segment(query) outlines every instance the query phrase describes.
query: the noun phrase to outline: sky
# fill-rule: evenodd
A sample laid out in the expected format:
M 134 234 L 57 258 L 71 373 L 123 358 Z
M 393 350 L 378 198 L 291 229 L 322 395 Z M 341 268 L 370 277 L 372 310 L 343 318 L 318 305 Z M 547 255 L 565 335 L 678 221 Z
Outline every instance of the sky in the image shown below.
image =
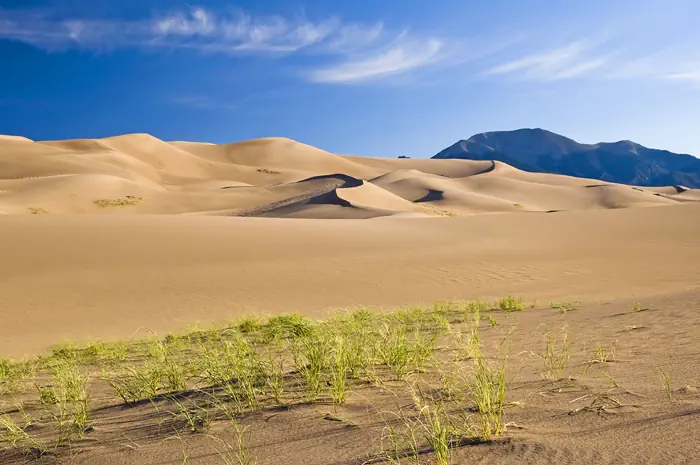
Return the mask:
M 586 143 L 632 140 L 647 146 L 700 156 L 700 0 L 402 0 L 261 0 L 180 2 L 171 0 L 0 0 L 0 134 L 21 135 L 36 140 L 104 137 L 127 133 L 149 133 L 161 139 L 226 143 L 261 137 L 288 137 L 335 153 L 390 157 L 429 157 L 455 142 L 480 132 L 535 127 L 547 129 Z

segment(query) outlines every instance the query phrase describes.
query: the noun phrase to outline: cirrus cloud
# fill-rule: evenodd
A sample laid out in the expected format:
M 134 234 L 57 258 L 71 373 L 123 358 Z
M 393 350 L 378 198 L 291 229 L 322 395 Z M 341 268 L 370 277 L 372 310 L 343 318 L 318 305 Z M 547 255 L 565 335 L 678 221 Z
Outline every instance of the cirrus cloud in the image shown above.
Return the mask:
M 0 10 L 0 39 L 22 42 L 53 52 L 74 49 L 101 51 L 122 48 L 160 48 L 196 50 L 209 53 L 222 53 L 234 55 L 269 54 L 287 55 L 303 52 L 316 57 L 315 64 L 304 74 L 310 81 L 334 83 L 366 81 L 407 72 L 428 66 L 438 61 L 447 44 L 444 39 L 415 35 L 408 32 L 392 32 L 381 22 L 367 24 L 346 23 L 335 17 L 315 22 L 304 17 L 258 16 L 245 13 L 221 14 L 199 7 L 187 10 L 171 11 L 146 19 L 130 20 L 65 17 L 38 10 Z
M 356 57 L 350 57 L 343 61 L 331 66 L 314 70 L 310 75 L 312 81 L 327 83 L 348 83 L 364 81 L 406 72 L 413 69 L 423 67 L 438 60 L 440 51 L 444 49 L 444 43 L 438 39 L 432 38 L 421 40 L 405 40 L 400 37 L 397 41 L 383 49 L 367 54 L 363 54 Z

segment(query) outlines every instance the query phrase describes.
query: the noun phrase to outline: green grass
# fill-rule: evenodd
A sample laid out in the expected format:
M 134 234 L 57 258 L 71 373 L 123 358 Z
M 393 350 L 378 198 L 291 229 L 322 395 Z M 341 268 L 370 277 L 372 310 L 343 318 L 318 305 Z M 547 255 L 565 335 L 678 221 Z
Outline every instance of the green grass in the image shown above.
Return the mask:
M 306 335 L 297 337 L 292 345 L 292 354 L 296 370 L 304 379 L 306 387 L 306 395 L 307 401 L 312 402 L 316 400 L 322 392 L 326 374 L 329 370 L 332 364 L 331 359 L 331 342 L 326 334 L 320 330 L 315 330 Z
M 91 389 L 97 385 L 111 389 L 112 400 L 129 407 L 154 408 L 153 417 L 163 429 L 181 439 L 183 457 L 188 457 L 181 438 L 191 433 L 211 436 L 223 463 L 253 464 L 246 442 L 249 429 L 238 421 L 248 414 L 282 406 L 316 403 L 334 406 L 337 412 L 363 398 L 366 389 L 377 389 L 415 400 L 410 406 L 393 412 L 393 424 L 388 422 L 383 433 L 384 458 L 391 463 L 421 461 L 421 452 L 429 447 L 434 462 L 447 465 L 452 459 L 452 449 L 470 441 L 486 441 L 505 433 L 508 356 L 494 353 L 481 340 L 498 330 L 498 320 L 486 313 L 492 310 L 519 311 L 524 309 L 523 299 L 509 296 L 497 301 L 439 301 L 427 307 L 416 306 L 384 313 L 364 308 L 337 314 L 319 322 L 294 313 L 266 318 L 247 317 L 220 327 L 192 328 L 186 332 L 119 343 L 95 341 L 83 346 L 70 342 L 53 347 L 47 355 L 23 363 L 0 358 L 0 394 L 14 390 L 29 399 L 29 410 L 0 417 L 0 440 L 9 447 L 39 449 L 38 440 L 26 426 L 36 421 L 44 450 L 79 447 L 77 440 L 101 429 L 91 409 L 105 404 L 92 404 Z M 558 343 L 550 336 L 545 360 L 553 374 L 559 376 L 564 352 L 568 354 L 568 340 Z M 229 444 L 218 435 L 224 415 L 235 440 Z
M 346 402 L 348 395 L 348 385 L 347 380 L 349 372 L 348 353 L 348 349 L 346 339 L 342 336 L 336 336 L 334 341 L 331 355 L 330 378 L 330 389 L 333 403 L 340 406 Z
M 673 402 L 674 398 L 673 391 L 671 387 L 671 383 L 670 378 L 663 369 L 660 369 L 660 371 L 663 383 L 666 396 L 669 402 Z
M 507 358 L 503 357 L 501 362 L 490 363 L 482 356 L 477 359 L 477 366 L 473 389 L 473 395 L 478 411 L 477 436 L 484 441 L 488 440 L 493 436 L 497 436 L 505 433 L 504 411 L 505 407 Z
M 220 458 L 225 465 L 255 465 L 256 459 L 250 455 L 247 445 L 247 434 L 249 430 L 249 426 L 241 425 L 237 418 L 235 413 L 226 407 L 226 404 L 219 404 L 221 411 L 225 414 L 228 424 L 233 431 L 236 443 L 232 444 L 218 436 L 210 435 L 210 437 L 216 441 L 217 445 L 215 449 Z
M 209 427 L 210 423 L 209 410 L 200 407 L 193 402 L 188 405 L 184 401 L 180 401 L 177 397 L 171 396 L 170 400 L 176 408 L 176 412 L 168 412 L 186 425 L 189 432 L 194 433 L 206 431 Z
M 56 433 L 56 445 L 60 446 L 66 444 L 75 439 L 82 438 L 88 427 L 90 413 L 89 404 L 90 398 L 88 384 L 89 378 L 74 361 L 66 360 L 60 360 L 53 366 L 53 375 L 49 386 L 39 386 L 40 398 L 46 412 L 53 421 Z
M 631 313 L 636 313 L 645 310 L 645 308 L 641 303 L 637 302 L 632 304 L 628 307 L 628 311 Z
M 424 404 L 419 413 L 419 418 L 425 418 L 421 423 L 424 436 L 433 451 L 436 465 L 448 465 L 450 457 L 450 437 L 448 419 L 443 405 L 439 404 L 432 405 Z
M 510 312 L 521 311 L 525 309 L 525 305 L 523 301 L 522 297 L 518 298 L 511 296 L 507 296 L 497 301 L 496 301 L 493 307 L 498 308 L 506 312 Z
M 4 381 L 9 379 L 12 377 L 15 370 L 15 364 L 11 359 L 0 358 L 0 381 Z
M 599 339 L 596 339 L 594 354 L 592 360 L 602 363 L 605 363 L 610 361 L 614 361 L 615 355 L 614 343 L 609 345 L 605 344 Z
M 555 309 L 559 310 L 559 312 L 564 314 L 576 308 L 576 305 L 580 303 L 579 301 L 563 301 L 559 302 L 552 302 L 549 304 L 549 308 Z
M 260 330 L 261 326 L 260 318 L 254 317 L 246 317 L 241 319 L 238 323 L 238 328 L 243 334 L 253 333 Z
M 561 338 L 556 338 L 551 332 L 545 333 L 545 350 L 543 355 L 544 365 L 543 377 L 547 379 L 557 380 L 562 378 L 569 364 L 571 343 L 568 338 L 568 331 L 565 326 L 561 332 Z

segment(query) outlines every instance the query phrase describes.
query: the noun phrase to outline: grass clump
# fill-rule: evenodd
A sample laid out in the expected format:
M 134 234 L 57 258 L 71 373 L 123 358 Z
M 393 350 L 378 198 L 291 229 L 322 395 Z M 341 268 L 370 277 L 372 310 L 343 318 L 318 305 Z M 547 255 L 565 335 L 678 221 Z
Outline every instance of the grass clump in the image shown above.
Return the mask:
M 614 343 L 609 345 L 604 344 L 600 339 L 596 339 L 596 343 L 593 358 L 592 360 L 601 363 L 606 363 L 610 361 L 614 361 L 615 357 Z
M 72 361 L 61 360 L 53 367 L 53 375 L 50 386 L 39 386 L 40 400 L 46 411 L 50 415 L 57 433 L 56 445 L 60 446 L 66 444 L 75 439 L 82 438 L 88 428 L 89 408 L 88 376 L 81 372 L 77 364 Z
M 15 376 L 16 370 L 16 366 L 15 362 L 9 359 L 0 358 L 0 382 L 5 382 L 11 379 Z
M 336 336 L 333 346 L 331 358 L 330 382 L 331 396 L 335 405 L 339 405 L 344 404 L 347 399 L 348 393 L 347 378 L 349 373 L 348 352 L 347 342 L 343 336 Z
M 328 334 L 317 328 L 316 330 L 312 330 L 310 334 L 297 338 L 292 345 L 292 354 L 296 371 L 301 375 L 305 382 L 306 388 L 306 397 L 307 401 L 311 402 L 317 399 L 323 390 L 324 380 L 325 375 L 331 366 L 331 351 L 332 349 Z
M 435 405 L 423 405 L 418 418 L 425 418 L 421 423 L 424 436 L 432 449 L 435 457 L 435 462 L 439 465 L 448 465 L 450 454 L 450 432 L 449 419 L 442 404 Z
M 193 401 L 191 407 L 186 405 L 175 396 L 172 396 L 168 399 L 173 403 L 177 410 L 169 413 L 184 423 L 187 427 L 190 433 L 195 433 L 205 431 L 210 425 L 209 411 L 207 409 L 199 407 Z
M 522 297 L 519 298 L 509 295 L 497 301 L 494 305 L 495 308 L 498 308 L 506 312 L 510 312 L 521 311 L 525 309 L 525 305 L 523 301 Z
M 159 391 L 163 388 L 162 377 L 163 373 L 158 366 L 151 364 L 140 366 L 133 364 L 124 364 L 119 370 L 107 377 L 107 382 L 113 390 L 116 395 L 126 404 L 130 404 L 158 396 Z
M 241 333 L 246 334 L 253 333 L 259 330 L 262 326 L 259 318 L 255 317 L 245 317 L 240 320 L 237 325 L 238 329 Z
M 564 326 L 560 340 L 557 340 L 551 332 L 545 333 L 545 351 L 543 355 L 544 363 L 544 370 L 542 374 L 544 378 L 554 380 L 561 379 L 565 371 L 568 367 L 570 356 L 570 343 L 568 337 L 568 330 Z
M 127 404 L 136 403 L 140 401 L 153 398 L 162 393 L 183 391 L 187 389 L 187 380 L 191 377 L 189 365 L 182 360 L 178 360 L 171 351 L 167 343 L 163 341 L 151 341 L 143 348 L 146 358 L 142 363 L 128 363 L 121 361 L 115 363 L 116 369 L 103 376 L 116 395 Z
M 208 385 L 220 388 L 227 397 L 235 406 L 238 413 L 246 409 L 258 409 L 258 396 L 264 392 L 265 380 L 265 365 L 249 341 L 237 333 L 232 340 L 227 340 L 222 343 L 206 347 L 200 357 L 200 361 L 197 367 L 198 376 Z
M 673 402 L 674 398 L 673 391 L 671 387 L 671 383 L 670 378 L 663 369 L 660 369 L 661 376 L 666 396 L 669 402 Z
M 425 334 L 418 327 L 409 333 L 404 327 L 386 324 L 379 335 L 379 344 L 377 350 L 380 362 L 392 368 L 398 380 L 404 380 L 411 371 L 420 371 L 425 369 L 427 362 L 434 355 L 436 339 L 435 335 Z
M 483 357 L 478 357 L 477 362 L 477 367 L 474 381 L 473 394 L 478 412 L 477 434 L 478 438 L 484 441 L 488 440 L 493 436 L 498 436 L 505 432 L 504 412 L 505 406 L 507 357 L 503 357 L 502 362 L 490 363 Z
M 557 309 L 559 312 L 564 314 L 576 308 L 576 305 L 580 303 L 579 301 L 563 301 L 559 302 L 551 302 L 548 307 L 552 309 Z
M 265 341 L 273 341 L 283 339 L 292 339 L 309 336 L 313 332 L 314 324 L 309 318 L 296 314 L 287 314 L 273 317 L 269 319 L 267 323 L 262 329 Z
M 0 417 L 0 446 L 5 445 L 15 449 L 22 449 L 29 455 L 40 456 L 45 454 L 49 449 L 48 445 L 43 441 L 29 434 L 26 429 L 30 425 L 21 426 L 7 414 L 2 414 Z
M 477 322 L 477 325 L 472 326 L 467 333 L 457 333 L 456 339 L 458 344 L 458 355 L 461 360 L 473 359 L 478 359 L 481 355 L 481 347 L 480 342 L 479 327 Z
M 118 207 L 132 206 L 137 204 L 144 199 L 143 198 L 130 195 L 128 195 L 122 198 L 112 199 L 100 199 L 94 200 L 94 204 L 101 208 Z
M 628 307 L 628 311 L 631 313 L 636 313 L 645 310 L 645 308 L 641 303 L 637 302 L 632 304 Z

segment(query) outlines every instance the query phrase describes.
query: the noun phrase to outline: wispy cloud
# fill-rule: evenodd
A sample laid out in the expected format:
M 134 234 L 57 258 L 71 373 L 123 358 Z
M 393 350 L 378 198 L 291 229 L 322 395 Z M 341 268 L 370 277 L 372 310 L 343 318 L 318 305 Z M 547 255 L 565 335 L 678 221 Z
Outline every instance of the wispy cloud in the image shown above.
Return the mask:
M 314 70 L 310 75 L 312 81 L 328 83 L 350 83 L 364 81 L 401 73 L 428 65 L 438 60 L 445 44 L 440 40 L 435 38 L 419 39 L 408 39 L 403 35 L 393 43 L 382 49 L 351 57 L 333 65 Z
M 685 81 L 696 82 L 700 83 L 700 70 L 695 72 L 673 73 L 662 76 L 666 79 L 680 81 Z
M 114 20 L 58 17 L 45 11 L 17 10 L 0 10 L 0 38 L 27 43 L 46 50 L 57 51 L 71 49 L 108 50 L 120 48 L 150 48 L 189 49 L 212 53 L 249 54 L 273 53 L 285 55 L 300 52 L 312 53 L 316 58 L 318 68 L 304 74 L 310 80 L 316 82 L 358 82 L 408 72 L 435 62 L 446 45 L 444 40 L 431 37 L 421 37 L 405 32 L 392 32 L 381 22 L 366 24 L 346 23 L 335 17 L 315 22 L 304 17 L 256 16 L 240 12 L 233 14 L 219 14 L 203 8 L 196 7 L 185 11 L 175 11 L 140 20 Z M 323 61 L 332 61 L 333 65 L 324 65 Z
M 176 11 L 141 20 L 97 19 L 67 17 L 58 17 L 45 11 L 19 10 L 0 10 L 0 38 L 22 42 L 50 50 L 78 48 L 99 50 L 126 47 L 152 47 L 161 46 L 191 48 L 225 52 L 248 51 L 293 52 L 329 39 L 341 37 L 344 29 L 353 26 L 341 24 L 337 19 L 314 22 L 304 18 L 285 18 L 277 16 L 255 17 L 241 12 L 233 15 L 218 15 L 203 8 L 193 8 L 186 11 Z
M 521 79 L 528 79 L 540 81 L 553 81 L 578 77 L 595 71 L 609 63 L 611 55 L 596 56 L 591 53 L 594 48 L 592 43 L 585 41 L 577 41 L 562 47 L 555 48 L 522 57 L 496 66 L 486 71 L 485 75 L 516 75 Z
M 339 35 L 342 25 L 338 19 L 330 19 L 318 22 L 313 22 L 303 18 L 288 19 L 278 16 L 256 17 L 243 13 L 233 16 L 217 16 L 210 12 L 201 8 L 195 8 L 188 12 L 176 12 L 157 19 L 153 24 L 153 32 L 157 41 L 171 45 L 178 45 L 211 51 L 230 52 L 248 51 L 289 53 L 297 51 L 323 42 Z
M 639 46 L 634 42 L 621 36 L 593 39 L 583 39 L 529 53 L 512 56 L 517 50 L 510 50 L 502 55 L 510 55 L 509 59 L 504 59 L 483 72 L 482 77 L 501 78 L 518 81 L 550 82 L 571 79 L 608 80 L 646 80 L 661 79 L 670 82 L 700 82 L 700 64 L 691 60 L 700 58 L 696 48 L 684 43 L 661 49 L 651 49 L 647 46 Z

